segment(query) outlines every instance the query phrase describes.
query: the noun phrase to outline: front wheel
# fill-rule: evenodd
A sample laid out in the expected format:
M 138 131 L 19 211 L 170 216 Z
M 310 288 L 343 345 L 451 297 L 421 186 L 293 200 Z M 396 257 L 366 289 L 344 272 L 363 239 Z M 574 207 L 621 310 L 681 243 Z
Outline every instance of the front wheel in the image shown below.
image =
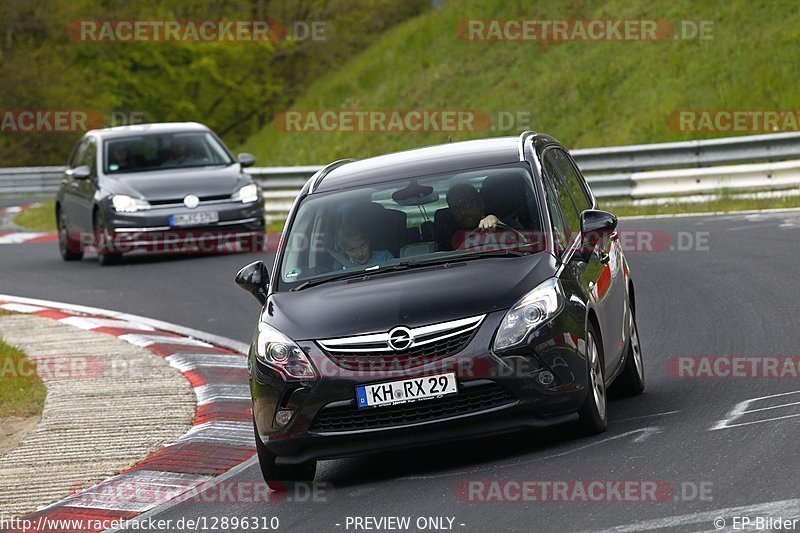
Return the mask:
M 568 433 L 572 436 L 588 436 L 604 432 L 607 428 L 607 393 L 604 375 L 604 364 L 602 354 L 602 347 L 596 342 L 599 338 L 590 324 L 586 338 L 588 374 L 587 379 L 587 392 L 585 401 L 578 412 L 579 420 L 572 426 L 568 428 Z
M 614 392 L 618 392 L 625 396 L 635 396 L 641 394 L 645 388 L 645 380 L 641 347 L 635 318 L 633 309 L 631 308 L 629 323 L 630 334 L 629 343 L 629 347 L 626 356 L 625 365 L 622 373 L 616 381 L 614 385 Z
M 110 240 L 104 219 L 99 211 L 94 214 L 95 244 L 98 261 L 101 266 L 113 265 L 119 263 L 121 257 L 121 253 L 114 253 L 110 251 L 113 248 L 110 244 Z
M 309 482 L 313 481 L 316 471 L 317 461 L 311 461 L 295 465 L 280 465 L 276 464 L 276 456 L 270 452 L 263 444 L 254 423 L 256 447 L 262 474 L 266 484 L 271 489 L 277 491 L 285 491 L 294 484 L 301 482 Z

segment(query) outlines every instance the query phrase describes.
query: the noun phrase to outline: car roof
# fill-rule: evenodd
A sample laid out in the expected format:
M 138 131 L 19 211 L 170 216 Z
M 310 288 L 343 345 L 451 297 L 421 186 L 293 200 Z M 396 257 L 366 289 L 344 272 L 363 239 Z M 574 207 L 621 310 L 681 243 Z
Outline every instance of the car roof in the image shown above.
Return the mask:
M 519 152 L 519 137 L 500 137 L 451 143 L 403 151 L 356 161 L 344 164 L 331 170 L 315 188 L 313 192 L 322 192 L 390 181 L 410 177 L 415 177 L 511 163 L 520 161 Z
M 210 131 L 208 127 L 202 124 L 195 122 L 173 122 L 169 123 L 155 123 L 131 125 L 91 130 L 86 134 L 91 134 L 102 139 L 135 135 L 148 134 L 158 134 L 184 132 L 205 132 Z

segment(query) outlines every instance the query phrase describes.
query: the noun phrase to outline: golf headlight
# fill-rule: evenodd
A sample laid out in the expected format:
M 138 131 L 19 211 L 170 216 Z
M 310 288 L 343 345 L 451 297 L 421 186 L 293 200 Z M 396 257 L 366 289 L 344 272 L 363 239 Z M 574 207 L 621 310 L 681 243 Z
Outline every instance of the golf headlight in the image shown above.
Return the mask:
M 261 321 L 259 328 L 256 347 L 256 357 L 262 363 L 280 373 L 284 379 L 289 380 L 315 379 L 316 374 L 310 361 L 306 355 L 296 343 L 273 327 Z
M 258 188 L 256 184 L 250 184 L 241 188 L 235 193 L 233 194 L 232 199 L 236 201 L 240 201 L 243 203 L 251 203 L 256 202 L 259 198 Z
M 150 204 L 144 200 L 135 198 L 125 195 L 114 195 L 112 198 L 112 204 L 116 212 L 121 212 L 132 213 L 137 211 L 150 209 Z
M 564 298 L 559 282 L 556 278 L 551 278 L 532 290 L 506 313 L 498 329 L 493 346 L 494 350 L 502 350 L 520 344 L 532 330 L 543 324 L 559 313 L 563 306 Z

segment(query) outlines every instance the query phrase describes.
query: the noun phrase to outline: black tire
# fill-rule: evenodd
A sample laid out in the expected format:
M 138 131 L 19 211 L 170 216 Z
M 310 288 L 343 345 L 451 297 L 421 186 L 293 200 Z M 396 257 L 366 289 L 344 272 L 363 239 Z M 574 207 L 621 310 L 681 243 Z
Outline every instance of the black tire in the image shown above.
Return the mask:
M 599 337 L 590 323 L 587 333 L 586 341 L 587 349 L 587 393 L 585 401 L 578 412 L 580 420 L 565 429 L 568 436 L 581 437 L 589 436 L 605 432 L 607 428 L 607 391 L 605 385 L 604 361 L 602 347 L 598 342 Z
M 631 308 L 629 328 L 631 332 L 628 344 L 628 349 L 626 356 L 625 365 L 622 374 L 618 377 L 613 386 L 614 392 L 622 396 L 635 396 L 641 394 L 645 388 L 645 377 L 641 349 L 635 317 L 634 309 Z
M 101 266 L 106 266 L 118 264 L 123 254 L 110 252 L 108 244 L 106 225 L 102 216 L 98 210 L 94 216 L 95 245 L 98 261 Z
M 60 255 L 64 261 L 78 261 L 82 259 L 84 255 L 80 242 L 75 240 L 70 237 L 66 217 L 60 209 L 56 213 L 57 222 L 58 242 Z
M 317 461 L 311 461 L 296 465 L 277 465 L 275 461 L 276 456 L 267 450 L 263 444 L 254 423 L 255 438 L 258 457 L 262 475 L 266 484 L 270 489 L 281 492 L 285 491 L 297 483 L 308 482 L 312 482 L 316 473 Z

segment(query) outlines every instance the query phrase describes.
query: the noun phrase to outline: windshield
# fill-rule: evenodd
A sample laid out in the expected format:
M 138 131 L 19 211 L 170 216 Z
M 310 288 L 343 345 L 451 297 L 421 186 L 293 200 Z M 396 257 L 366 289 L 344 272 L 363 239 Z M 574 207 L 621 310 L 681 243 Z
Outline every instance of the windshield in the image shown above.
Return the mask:
M 457 259 L 480 258 L 479 252 L 518 251 L 540 251 L 541 222 L 536 195 L 528 166 L 524 162 L 423 178 L 409 178 L 366 186 L 362 188 L 311 195 L 302 201 L 295 216 L 281 252 L 279 285 L 290 289 L 311 281 L 347 276 L 360 272 L 374 272 L 402 265 L 426 264 Z
M 182 168 L 215 165 L 228 165 L 234 162 L 220 142 L 210 132 L 186 132 L 180 133 L 142 135 L 109 140 L 105 143 L 104 166 L 105 174 L 117 174 L 175 168 Z

